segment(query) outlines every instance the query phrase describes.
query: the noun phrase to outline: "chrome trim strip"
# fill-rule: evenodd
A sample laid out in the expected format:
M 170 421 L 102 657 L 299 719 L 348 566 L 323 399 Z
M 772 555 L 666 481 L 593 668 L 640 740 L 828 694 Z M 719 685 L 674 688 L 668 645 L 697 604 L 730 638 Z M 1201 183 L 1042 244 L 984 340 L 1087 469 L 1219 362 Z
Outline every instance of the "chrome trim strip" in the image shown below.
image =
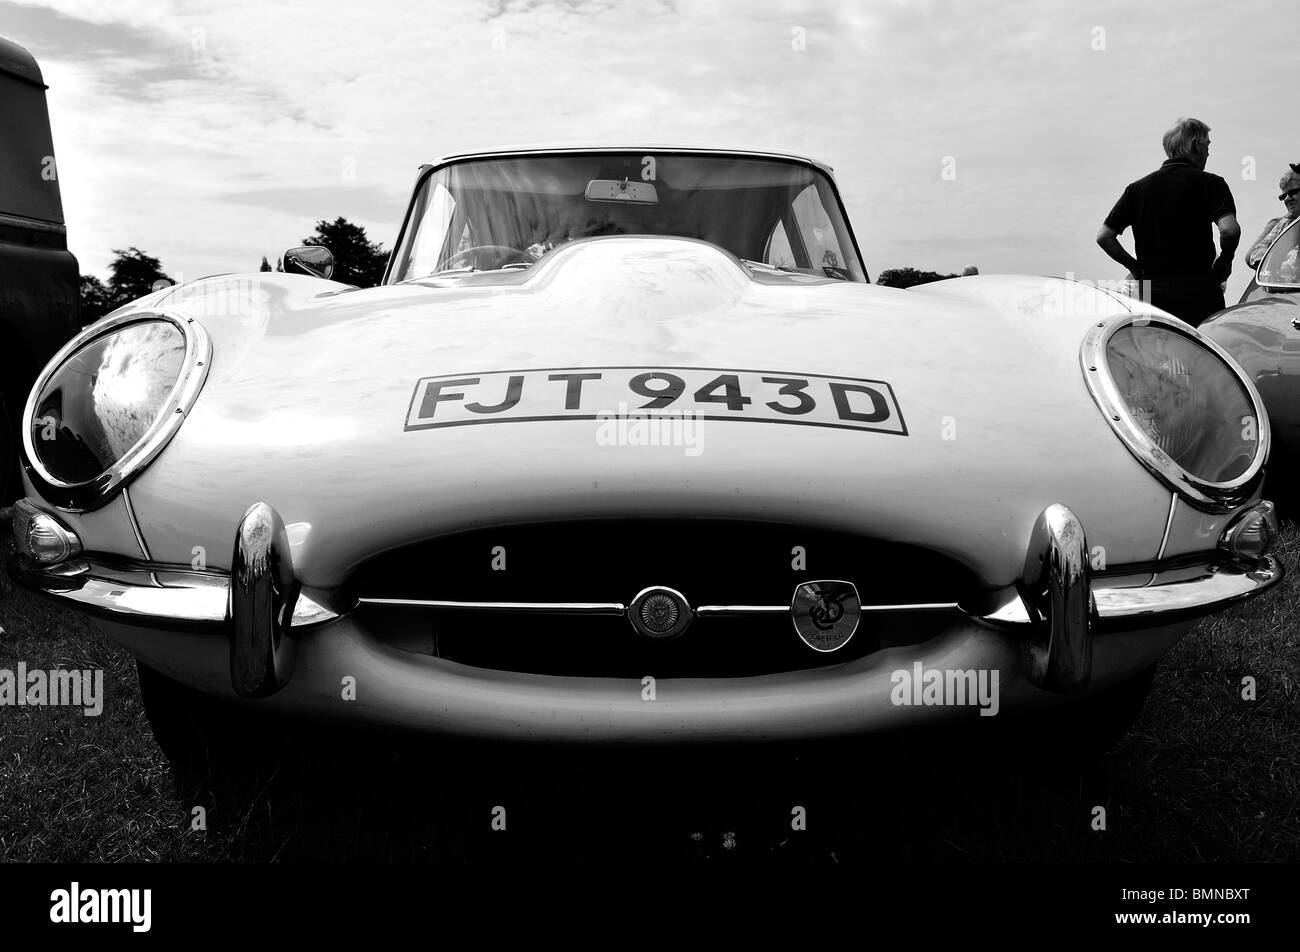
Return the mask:
M 293 606 L 291 625 L 291 630 L 297 630 L 334 620 L 339 617 L 339 613 L 325 607 L 314 600 L 299 590 Z
M 778 614 L 788 614 L 791 606 L 787 605 L 702 605 L 694 608 L 694 613 L 698 616 L 732 616 Z
M 109 565 L 80 558 L 46 566 L 16 557 L 8 565 L 10 576 L 25 587 L 53 597 L 102 618 L 143 627 L 221 634 L 226 630 L 229 576 L 219 572 L 197 572 L 184 568 L 125 562 L 120 565 Z M 336 619 L 339 615 L 301 592 L 293 608 L 293 628 L 298 629 Z
M 1271 442 L 1271 429 L 1263 401 L 1253 382 L 1221 347 L 1198 330 L 1175 318 L 1149 313 L 1134 313 L 1095 323 L 1084 337 L 1079 354 L 1081 368 L 1088 390 L 1110 426 L 1133 456 L 1165 484 L 1201 509 L 1217 513 L 1229 512 L 1248 501 L 1269 453 Z M 1105 350 L 1110 338 L 1116 331 L 1138 323 L 1157 324 L 1189 338 L 1218 357 L 1241 385 L 1252 405 L 1259 438 L 1254 459 L 1246 471 L 1234 480 L 1218 483 L 1203 480 L 1188 472 L 1156 445 L 1131 415 L 1109 371 Z
M 1164 573 L 1165 579 L 1154 584 L 1129 587 L 1112 586 L 1093 590 L 1098 613 L 1103 620 L 1112 622 L 1127 621 L 1158 615 L 1192 615 L 1203 614 L 1260 593 L 1278 583 L 1285 575 L 1285 568 L 1273 556 L 1264 556 L 1256 566 L 1246 568 L 1229 564 L 1203 566 L 1189 578 L 1178 579 L 1169 577 L 1177 574 L 1177 569 Z
M 766 606 L 756 605 L 701 605 L 694 610 L 697 615 L 754 615 L 784 613 L 789 612 L 789 606 L 773 605 Z M 919 611 L 951 611 L 960 609 L 959 603 L 916 603 L 908 604 L 860 605 L 860 613 L 908 612 Z
M 125 562 L 115 566 L 80 558 L 53 565 L 43 565 L 15 556 L 8 562 L 9 575 L 26 588 L 38 591 L 96 615 L 127 624 L 166 629 L 183 629 L 220 633 L 225 627 L 230 576 L 216 572 L 196 572 L 180 567 Z M 1266 556 L 1253 568 L 1226 562 L 1158 569 L 1153 583 L 1150 572 L 1140 572 L 1141 581 L 1126 586 L 1113 576 L 1097 579 L 1093 587 L 1097 626 L 1103 631 L 1109 626 L 1155 615 L 1186 616 L 1204 615 L 1269 589 L 1285 577 L 1285 569 L 1273 556 Z M 483 603 L 360 598 L 359 602 L 417 608 L 462 608 L 498 612 L 502 606 L 521 605 L 520 612 L 538 607 L 560 606 L 590 609 L 592 614 L 620 615 L 625 608 L 617 603 Z M 1016 632 L 1033 623 L 1020 596 L 1013 593 L 1000 608 L 985 614 L 965 613 L 975 620 L 1003 631 Z M 336 619 L 341 615 L 300 592 L 294 605 L 292 628 L 299 629 Z M 731 608 L 754 614 L 788 613 L 788 606 L 700 606 L 695 612 Z M 908 611 L 914 606 L 863 606 L 863 611 Z M 960 609 L 956 605 L 934 604 L 923 608 Z
M 1168 616 L 1170 620 L 1204 615 L 1268 590 L 1285 577 L 1285 567 L 1272 556 L 1266 556 L 1250 568 L 1227 562 L 1157 569 L 1154 573 L 1145 571 L 1132 576 L 1132 584 L 1116 584 L 1123 579 L 1113 576 L 1095 580 L 1092 589 L 1095 612 L 1094 626 L 1104 630 L 1150 616 Z M 976 620 L 996 628 L 1014 631 L 1021 630 L 1034 623 L 1021 598 L 1015 594 L 992 613 L 971 616 Z
M 137 544 L 145 561 L 152 561 L 152 557 L 144 539 L 139 521 L 134 510 L 130 497 L 129 488 L 124 486 L 122 490 L 122 495 L 130 524 Z
M 25 468 L 41 496 L 57 508 L 71 512 L 84 512 L 98 508 L 158 455 L 176 433 L 198 397 L 210 368 L 212 353 L 211 341 L 203 326 L 181 313 L 167 308 L 151 307 L 107 317 L 89 326 L 61 348 L 43 369 L 32 387 L 23 411 L 21 447 Z M 32 437 L 37 398 L 50 378 L 81 348 L 97 338 L 122 326 L 153 320 L 165 320 L 181 331 L 185 341 L 185 353 L 180 374 L 159 416 L 143 437 L 112 466 L 94 479 L 76 483 L 63 482 L 48 472 L 35 453 Z
M 1165 553 L 1175 516 L 1178 499 L 1177 493 L 1171 493 L 1171 502 L 1161 542 L 1156 557 L 1156 562 L 1164 558 Z
M 589 615 L 621 615 L 626 613 L 627 606 L 620 603 L 554 602 L 494 602 L 361 597 L 357 604 L 413 608 L 426 608 L 475 611 Z M 692 608 L 695 616 L 733 616 L 779 614 L 788 614 L 791 608 L 787 605 L 703 605 Z M 959 609 L 958 603 L 917 603 L 913 604 L 861 605 L 861 612 L 950 611 Z
M 916 603 L 914 604 L 872 605 L 861 605 L 860 610 L 864 612 L 935 611 L 950 611 L 959 609 L 959 603 Z
M 47 593 L 61 597 L 97 614 L 108 614 L 124 622 L 146 623 L 152 620 L 174 621 L 178 626 L 189 628 L 209 626 L 215 629 L 224 625 L 228 593 L 227 580 L 223 578 L 195 578 L 180 586 L 137 584 L 123 584 L 115 579 L 87 575 L 83 578 L 71 577 L 77 584 L 77 588 L 65 591 L 46 589 Z
M 556 614 L 623 616 L 626 612 L 626 606 L 620 603 L 556 602 L 493 602 L 363 597 L 357 599 L 359 604 L 380 605 L 394 607 L 448 609 L 472 611 Z
M 736 149 L 678 146 L 662 143 L 648 143 L 619 146 L 602 145 L 584 146 L 578 144 L 565 143 L 549 146 L 544 144 L 457 152 L 443 155 L 426 166 L 435 168 L 458 162 L 506 157 L 603 153 L 624 153 L 710 155 L 729 157 L 791 161 L 819 169 L 830 177 L 834 177 L 833 168 L 825 163 L 807 156 L 788 153 Z
M 971 614 L 977 620 L 995 628 L 1018 628 L 1031 625 L 1031 618 L 1023 600 L 1018 593 L 1012 593 L 1005 603 L 992 612 L 981 615 Z

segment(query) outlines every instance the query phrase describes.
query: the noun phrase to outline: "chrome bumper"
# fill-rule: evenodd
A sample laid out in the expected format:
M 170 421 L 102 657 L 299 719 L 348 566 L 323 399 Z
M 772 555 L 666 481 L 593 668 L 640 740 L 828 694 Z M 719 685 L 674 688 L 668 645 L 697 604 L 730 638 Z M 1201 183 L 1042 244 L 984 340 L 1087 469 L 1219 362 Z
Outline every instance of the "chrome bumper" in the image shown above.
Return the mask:
M 17 583 L 102 618 L 130 626 L 192 632 L 228 638 L 233 649 L 243 642 L 247 652 L 231 654 L 231 666 L 244 668 L 234 683 L 242 696 L 264 696 L 270 684 L 282 687 L 292 671 L 283 658 L 274 661 L 274 650 L 286 648 L 283 639 L 340 618 L 351 606 L 326 607 L 325 593 L 292 592 L 277 581 L 267 594 L 257 592 L 257 580 L 232 588 L 229 575 L 138 563 L 105 563 L 83 558 L 46 567 L 14 557 L 8 567 Z M 1087 684 L 1088 646 L 1099 633 L 1154 627 L 1208 615 L 1273 587 L 1285 574 L 1281 563 L 1269 556 L 1249 568 L 1228 562 L 1162 567 L 1140 574 L 1100 576 L 1091 586 L 1091 599 L 1079 586 L 1079 561 L 1043 559 L 1051 570 L 1038 589 L 1015 594 L 994 612 L 965 614 L 973 623 L 1005 633 L 1021 643 L 1030 680 L 1057 691 L 1072 691 Z M 408 602 L 408 607 L 449 607 L 503 614 L 592 609 L 588 606 L 479 602 Z M 236 561 L 239 574 L 266 582 L 274 567 L 263 551 L 251 551 Z M 701 614 L 767 614 L 790 610 L 788 606 L 701 606 Z M 953 606 L 863 605 L 863 611 L 929 611 Z M 622 614 L 624 605 L 600 605 L 601 614 Z M 237 628 L 237 619 L 256 617 L 262 624 Z M 287 615 L 282 613 L 291 592 L 293 602 Z
M 225 573 L 191 571 L 172 566 L 125 561 L 109 562 L 77 559 L 51 566 L 39 565 L 15 556 L 9 563 L 9 574 L 16 582 L 94 616 L 130 625 L 171 631 L 179 630 L 227 636 L 229 624 L 230 576 Z M 299 629 L 336 619 L 339 613 L 326 608 L 301 592 L 292 610 L 292 628 Z
M 124 562 L 111 563 L 79 559 L 53 566 L 41 566 L 15 558 L 9 562 L 10 576 L 21 585 L 98 617 L 149 628 L 227 635 L 230 576 L 224 573 L 188 571 L 169 566 Z M 1092 591 L 1096 612 L 1091 626 L 1104 632 L 1204 616 L 1268 590 L 1285 576 L 1283 567 L 1273 556 L 1265 556 L 1254 568 L 1216 562 L 1100 579 Z M 504 613 L 547 611 L 545 604 L 437 601 L 366 600 L 379 603 Z M 1017 597 L 990 614 L 966 613 L 976 622 L 1014 634 L 1034 625 L 1021 599 Z M 293 608 L 290 630 L 298 630 L 334 620 L 346 612 L 331 610 L 301 591 Z M 723 609 L 732 614 L 789 612 L 788 606 L 701 606 L 701 616 Z M 933 610 L 950 606 L 864 605 L 863 612 Z M 621 616 L 623 606 L 611 604 L 595 613 Z M 566 614 L 570 605 L 556 608 Z
M 338 618 L 353 606 L 329 606 L 328 593 L 304 593 L 295 581 L 282 523 L 272 507 L 260 503 L 250 508 L 239 526 L 232 561 L 233 575 L 130 562 L 108 563 L 85 558 L 43 566 L 15 556 L 9 570 L 17 582 L 102 618 L 126 626 L 217 635 L 229 640 L 230 679 L 237 695 L 253 698 L 267 697 L 283 688 L 292 675 L 297 636 Z M 1141 573 L 1089 575 L 1083 529 L 1067 507 L 1053 506 L 1044 511 L 1032 533 L 1022 581 L 1001 607 L 989 612 L 965 612 L 967 622 L 1005 634 L 1018 646 L 1026 676 L 1035 685 L 1059 693 L 1077 692 L 1089 684 L 1095 635 L 1107 632 L 1158 627 L 1203 616 L 1265 591 L 1283 578 L 1284 567 L 1268 555 L 1249 567 L 1228 561 L 1155 566 Z M 627 610 L 622 604 L 543 604 L 410 601 L 409 607 L 440 607 L 509 613 L 537 611 L 618 614 Z M 789 611 L 789 605 L 697 606 L 697 614 L 767 614 Z M 863 612 L 961 610 L 957 605 L 862 605 Z

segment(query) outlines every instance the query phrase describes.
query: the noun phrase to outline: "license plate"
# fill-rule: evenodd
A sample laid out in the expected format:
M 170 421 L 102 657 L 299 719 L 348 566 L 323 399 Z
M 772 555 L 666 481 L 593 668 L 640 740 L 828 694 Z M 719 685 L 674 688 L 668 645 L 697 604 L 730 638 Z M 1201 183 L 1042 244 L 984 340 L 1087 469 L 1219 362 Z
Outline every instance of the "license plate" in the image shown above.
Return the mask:
M 885 381 L 790 372 L 686 367 L 636 367 L 532 369 L 441 375 L 421 379 L 416 383 L 404 429 L 413 430 L 507 422 L 538 422 L 572 420 L 599 420 L 622 416 L 679 418 L 817 426 L 907 435 L 907 429 L 891 385 Z

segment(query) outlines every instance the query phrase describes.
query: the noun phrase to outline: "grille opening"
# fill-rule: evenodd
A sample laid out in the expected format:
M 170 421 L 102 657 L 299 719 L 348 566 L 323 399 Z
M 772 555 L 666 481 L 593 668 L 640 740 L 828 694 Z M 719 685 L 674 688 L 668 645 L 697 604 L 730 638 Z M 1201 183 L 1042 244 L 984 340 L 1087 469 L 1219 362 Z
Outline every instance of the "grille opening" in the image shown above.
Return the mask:
M 347 587 L 353 597 L 503 602 L 629 602 L 643 588 L 658 584 L 679 590 L 692 605 L 788 605 L 798 583 L 818 579 L 852 580 L 864 605 L 967 602 L 977 589 L 972 574 L 953 559 L 918 547 L 799 526 L 693 520 L 619 520 L 498 527 L 444 536 L 401 548 L 369 560 L 354 573 Z M 858 631 L 844 648 L 826 655 L 811 650 L 799 638 L 787 613 L 740 617 L 697 617 L 680 637 L 656 643 L 637 635 L 626 618 L 365 606 L 357 618 L 385 644 L 482 668 L 523 673 L 595 677 L 743 677 L 841 664 L 891 645 L 920 643 L 940 633 L 953 619 L 949 612 L 864 613 Z M 803 569 L 795 569 L 795 546 L 802 547 Z M 491 566 L 504 550 L 504 572 Z
M 940 634 L 954 620 L 954 613 L 938 612 L 864 615 L 852 639 L 840 650 L 827 654 L 816 652 L 799 639 L 788 616 L 714 617 L 696 618 L 684 634 L 669 641 L 652 641 L 636 634 L 626 618 L 411 609 L 363 605 L 358 620 L 385 643 L 407 651 L 434 656 L 478 668 L 555 676 L 625 678 L 746 677 L 823 667 L 857 659 L 892 645 L 921 643 Z

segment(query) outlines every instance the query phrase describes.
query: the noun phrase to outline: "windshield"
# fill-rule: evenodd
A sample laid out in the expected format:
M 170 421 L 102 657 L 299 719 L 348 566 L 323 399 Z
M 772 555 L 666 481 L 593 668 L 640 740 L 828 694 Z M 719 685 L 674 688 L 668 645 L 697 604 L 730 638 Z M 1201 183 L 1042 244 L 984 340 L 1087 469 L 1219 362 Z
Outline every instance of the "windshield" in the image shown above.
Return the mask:
M 866 279 L 832 184 L 825 175 L 809 165 L 778 159 L 711 155 L 606 153 L 525 156 L 465 161 L 440 168 L 422 181 L 395 258 L 389 283 L 456 271 L 526 268 L 555 247 L 580 238 L 611 235 L 670 235 L 708 241 L 757 266 L 854 282 Z
M 1297 253 L 1300 246 L 1300 219 L 1294 222 L 1273 242 L 1258 269 L 1257 282 L 1260 286 L 1279 287 L 1300 285 L 1300 264 L 1297 260 Z

